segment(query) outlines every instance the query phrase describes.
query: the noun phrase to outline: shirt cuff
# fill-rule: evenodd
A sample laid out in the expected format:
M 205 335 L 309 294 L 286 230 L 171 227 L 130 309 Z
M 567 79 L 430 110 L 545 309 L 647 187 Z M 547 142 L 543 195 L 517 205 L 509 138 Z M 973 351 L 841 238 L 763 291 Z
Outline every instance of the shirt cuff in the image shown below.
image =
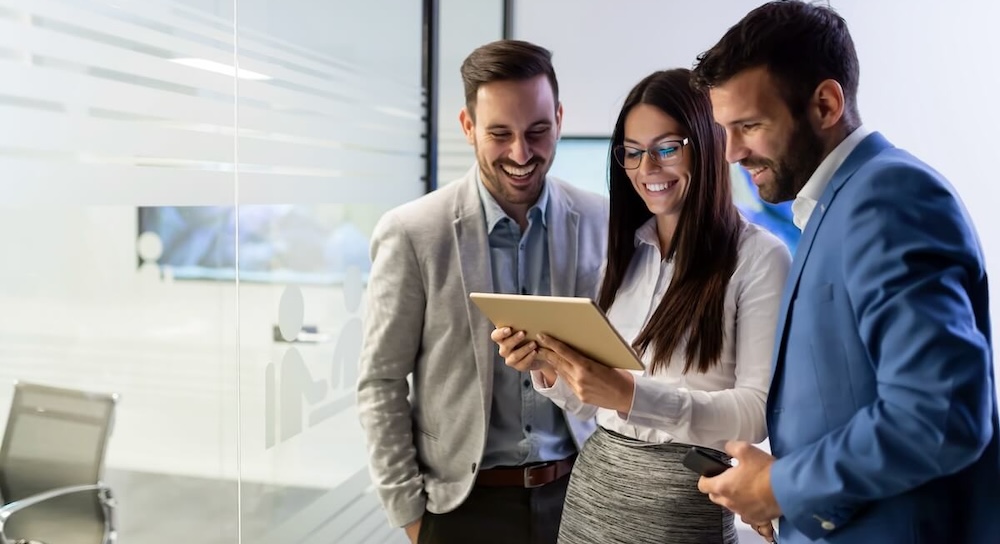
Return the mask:
M 676 423 L 684 407 L 684 398 L 674 386 L 666 384 L 651 377 L 642 375 L 635 375 L 632 404 L 628 414 L 617 413 L 626 423 L 645 426 L 660 426 L 649 424 L 654 421 L 665 423 Z
M 565 382 L 557 379 L 554 384 L 548 385 L 545 382 L 543 372 L 536 370 L 531 370 L 530 374 L 534 388 L 540 393 L 546 396 L 550 396 L 549 393 L 561 393 L 565 388 Z

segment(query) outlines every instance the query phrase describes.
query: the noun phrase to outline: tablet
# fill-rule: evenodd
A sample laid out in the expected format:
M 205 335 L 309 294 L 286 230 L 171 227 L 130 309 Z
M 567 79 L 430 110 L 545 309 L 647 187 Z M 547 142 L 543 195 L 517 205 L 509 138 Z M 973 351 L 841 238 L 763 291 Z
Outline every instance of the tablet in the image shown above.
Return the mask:
M 480 293 L 470 293 L 470 298 L 496 327 L 511 327 L 514 331 L 523 330 L 528 340 L 535 340 L 538 334 L 543 332 L 571 346 L 589 358 L 613 368 L 642 371 L 644 367 L 634 350 L 618 333 L 597 305 L 590 298 Z

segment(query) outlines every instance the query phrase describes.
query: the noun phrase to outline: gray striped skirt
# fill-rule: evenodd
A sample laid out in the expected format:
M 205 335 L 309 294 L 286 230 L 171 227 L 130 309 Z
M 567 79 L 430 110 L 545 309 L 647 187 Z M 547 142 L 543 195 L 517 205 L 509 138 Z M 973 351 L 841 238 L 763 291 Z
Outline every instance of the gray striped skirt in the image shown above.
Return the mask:
M 584 446 L 573 468 L 562 517 L 558 542 L 565 544 L 738 544 L 733 513 L 713 503 L 697 489 L 698 475 L 682 465 L 682 460 L 690 446 L 675 444 L 656 444 L 639 441 L 599 427 Z M 727 457 L 720 452 L 720 459 Z

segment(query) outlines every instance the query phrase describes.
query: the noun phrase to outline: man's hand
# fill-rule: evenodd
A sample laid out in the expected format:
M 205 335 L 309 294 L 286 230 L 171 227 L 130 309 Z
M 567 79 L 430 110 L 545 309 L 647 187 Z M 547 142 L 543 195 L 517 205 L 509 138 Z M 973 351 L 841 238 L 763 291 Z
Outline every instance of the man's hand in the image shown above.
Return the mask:
M 408 538 L 412 544 L 416 544 L 419 536 L 422 520 L 421 518 L 404 527 L 404 530 Z
M 571 347 L 552 337 L 542 334 L 537 338 L 542 347 L 537 356 L 553 366 L 560 379 L 564 380 L 582 402 L 603 408 L 615 410 L 622 414 L 628 414 L 631 410 L 634 393 L 634 376 L 628 371 L 611 368 L 587 358 Z
M 774 528 L 772 522 L 760 522 L 756 523 L 750 522 L 743 517 L 742 521 L 753 528 L 767 543 L 775 543 Z
M 700 491 L 707 494 L 712 501 L 740 515 L 745 522 L 757 528 L 766 523 L 770 527 L 770 520 L 780 517 L 781 512 L 773 493 L 770 482 L 770 470 L 775 458 L 748 443 L 740 441 L 729 441 L 726 446 L 726 452 L 738 461 L 738 464 L 715 477 L 700 477 L 698 486 Z

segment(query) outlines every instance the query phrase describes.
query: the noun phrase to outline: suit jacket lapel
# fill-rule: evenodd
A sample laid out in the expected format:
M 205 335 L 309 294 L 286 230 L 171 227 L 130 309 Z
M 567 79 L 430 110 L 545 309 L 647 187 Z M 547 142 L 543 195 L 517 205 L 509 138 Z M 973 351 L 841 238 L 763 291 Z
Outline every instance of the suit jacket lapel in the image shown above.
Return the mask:
M 576 296 L 576 282 L 578 258 L 578 246 L 579 214 L 572 206 L 558 185 L 551 178 L 547 180 L 549 195 L 548 250 L 550 269 L 550 293 L 554 296 L 564 296 L 569 297 Z
M 456 195 L 454 228 L 463 285 L 466 293 L 479 292 L 493 292 L 493 284 L 490 258 L 484 214 L 476 185 L 477 181 L 475 169 L 479 166 L 474 166 L 463 179 L 457 182 L 462 184 Z M 489 336 L 493 327 L 484 315 L 467 296 L 464 301 L 455 301 L 466 309 L 473 340 L 475 360 L 484 396 L 486 414 L 490 411 L 489 400 L 492 396 L 493 366 L 493 346 Z
M 791 302 L 795 297 L 803 269 L 813 245 L 816 233 L 824 218 L 826 209 L 844 184 L 860 167 L 882 151 L 892 145 L 879 133 L 875 132 L 864 139 L 851 153 L 835 173 L 817 204 L 800 239 L 782 297 L 776 336 L 772 368 L 772 386 L 776 376 L 784 362 L 784 341 L 788 326 L 788 318 Z

